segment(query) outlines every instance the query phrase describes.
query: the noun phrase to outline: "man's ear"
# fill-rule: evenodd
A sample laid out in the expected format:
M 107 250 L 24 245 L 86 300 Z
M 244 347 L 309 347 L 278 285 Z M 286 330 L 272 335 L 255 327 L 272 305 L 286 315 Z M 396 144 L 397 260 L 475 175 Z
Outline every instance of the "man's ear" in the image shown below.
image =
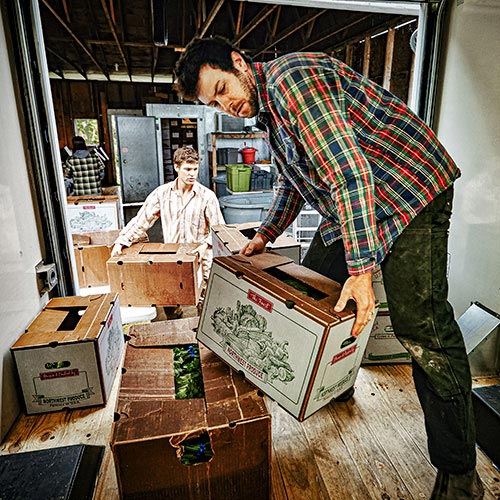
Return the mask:
M 235 51 L 231 51 L 231 57 L 233 62 L 233 66 L 236 70 L 241 71 L 243 72 L 248 70 L 248 65 L 247 63 L 241 54 Z

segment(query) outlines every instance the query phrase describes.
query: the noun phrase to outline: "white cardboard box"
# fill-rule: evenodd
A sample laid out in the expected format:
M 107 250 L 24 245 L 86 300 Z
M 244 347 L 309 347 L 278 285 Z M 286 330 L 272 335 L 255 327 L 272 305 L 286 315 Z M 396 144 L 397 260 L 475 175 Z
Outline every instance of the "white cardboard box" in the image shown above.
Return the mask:
M 363 358 L 362 364 L 376 364 L 399 363 L 404 363 L 411 362 L 411 358 L 408 352 L 395 336 L 391 322 L 389 312 L 387 311 L 379 311 L 375 319 L 369 338 Z
M 260 226 L 260 222 L 249 222 L 249 223 L 218 225 L 211 228 L 213 252 L 214 257 L 227 256 L 237 254 L 253 237 L 256 233 L 256 229 Z M 300 264 L 301 256 L 301 246 L 293 237 L 287 234 L 283 234 L 278 237 L 274 243 L 269 243 L 265 246 L 267 251 L 273 251 L 281 255 L 287 256 L 297 264 Z
M 71 233 L 80 233 L 120 229 L 120 214 L 119 197 L 114 195 L 104 196 L 91 195 L 93 196 L 76 196 L 67 198 L 66 213 Z
M 119 302 L 117 294 L 103 294 L 84 297 L 66 297 L 52 299 L 11 348 L 20 381 L 27 413 L 32 414 L 58 410 L 65 408 L 77 408 L 104 404 L 108 399 L 116 373 L 121 362 L 124 349 L 124 337 L 121 323 Z
M 350 303 L 346 311 L 336 314 L 333 310 L 342 289 L 339 284 L 304 267 L 295 264 L 288 258 L 270 252 L 250 257 L 238 256 L 215 258 L 213 265 L 197 336 L 199 340 L 235 369 L 242 372 L 248 380 L 301 421 L 353 386 L 356 378 L 372 324 L 370 323 L 356 339 L 349 335 L 354 321 L 354 313 Z M 293 280 L 317 298 L 306 296 L 282 279 Z

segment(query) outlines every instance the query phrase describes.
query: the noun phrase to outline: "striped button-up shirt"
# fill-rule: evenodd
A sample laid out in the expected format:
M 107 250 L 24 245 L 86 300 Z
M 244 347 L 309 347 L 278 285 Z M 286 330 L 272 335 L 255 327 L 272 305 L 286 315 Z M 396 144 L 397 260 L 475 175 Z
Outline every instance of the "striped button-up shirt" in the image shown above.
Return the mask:
M 152 227 L 157 219 L 161 218 L 163 237 L 165 243 L 192 243 L 207 244 L 208 250 L 202 255 L 203 261 L 204 275 L 207 279 L 212 257 L 210 227 L 225 223 L 215 193 L 197 182 L 187 196 L 183 200 L 181 191 L 177 189 L 177 179 L 159 187 L 149 194 L 136 216 L 132 219 L 120 233 L 115 243 L 128 246 L 147 237 L 147 230 Z
M 272 241 L 289 226 L 298 214 L 305 200 L 323 216 L 320 232 L 326 246 L 342 237 L 349 273 L 355 275 L 370 271 L 376 264 L 381 262 L 398 236 L 420 211 L 440 193 L 449 187 L 461 173 L 431 130 L 399 99 L 339 61 L 320 53 L 298 53 L 284 56 L 268 63 L 253 63 L 252 68 L 256 79 L 259 103 L 259 119 L 268 130 L 267 141 L 284 179 L 271 208 L 258 230 Z

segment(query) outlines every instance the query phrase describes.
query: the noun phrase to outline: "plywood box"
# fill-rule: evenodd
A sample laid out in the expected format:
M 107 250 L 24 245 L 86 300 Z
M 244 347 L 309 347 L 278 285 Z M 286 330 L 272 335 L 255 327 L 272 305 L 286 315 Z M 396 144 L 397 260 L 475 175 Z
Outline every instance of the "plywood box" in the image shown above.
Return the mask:
M 108 277 L 111 290 L 119 293 L 122 306 L 160 306 L 197 305 L 203 281 L 201 261 L 198 254 L 189 254 L 198 246 L 194 244 L 139 243 L 123 249 L 123 254 L 112 257 L 107 262 Z
M 404 363 L 411 362 L 411 356 L 395 336 L 393 329 L 389 312 L 386 310 L 384 311 L 379 311 L 376 317 L 372 327 L 362 363 L 367 364 L 400 363 Z
M 66 297 L 52 299 L 11 348 L 21 385 L 26 410 L 28 414 L 40 413 L 68 408 L 77 408 L 104 404 L 108 399 L 115 376 L 123 354 L 124 340 L 117 294 L 102 294 L 83 297 Z
M 268 395 L 299 420 L 304 419 L 353 386 L 361 361 L 371 327 L 370 323 L 357 338 L 350 337 L 355 315 L 351 303 L 344 312 L 334 313 L 334 307 L 340 295 L 341 285 L 293 262 L 289 258 L 273 253 L 265 253 L 251 257 L 237 256 L 215 258 L 213 265 L 197 336 L 199 340 Z
M 212 244 L 214 257 L 227 256 L 237 254 L 255 235 L 260 223 L 258 222 L 245 223 L 228 225 L 217 225 L 212 227 Z M 297 264 L 300 264 L 301 254 L 301 246 L 293 237 L 287 234 L 283 234 L 278 237 L 274 243 L 269 243 L 265 246 L 267 251 L 272 251 L 290 258 Z
M 80 288 L 103 286 L 109 285 L 106 264 L 107 260 L 110 258 L 113 245 L 119 234 L 119 230 L 112 230 L 110 231 L 97 231 L 77 234 L 77 233 L 72 234 L 74 252 L 78 276 L 78 280 Z
M 111 442 L 121 498 L 131 500 L 158 498 L 228 500 L 270 500 L 271 418 L 261 394 L 206 348 L 200 346 L 201 371 L 203 379 L 204 397 L 188 399 L 176 399 L 173 346 L 196 345 L 195 333 L 198 317 L 133 326 L 130 331 L 131 338 L 127 347 Z M 184 464 L 189 453 L 189 447 L 197 449 L 195 463 Z
M 67 198 L 66 213 L 71 233 L 83 233 L 93 231 L 115 230 L 120 228 L 120 215 L 119 197 L 115 195 L 103 196 L 90 195 L 88 196 L 71 196 Z

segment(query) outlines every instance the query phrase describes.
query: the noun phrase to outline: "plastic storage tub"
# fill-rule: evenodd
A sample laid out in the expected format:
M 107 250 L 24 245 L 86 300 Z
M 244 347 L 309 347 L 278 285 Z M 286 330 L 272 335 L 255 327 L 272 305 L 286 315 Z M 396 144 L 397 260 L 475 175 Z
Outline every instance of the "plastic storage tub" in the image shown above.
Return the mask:
M 217 164 L 224 165 L 229 164 L 233 164 L 238 162 L 238 152 L 239 152 L 238 148 L 218 148 L 216 152 Z
M 227 182 L 227 187 L 230 191 L 235 192 L 242 192 L 250 190 L 250 182 L 252 170 L 251 166 L 243 164 L 226 164 Z
M 271 190 L 274 177 L 272 173 L 264 170 L 253 168 L 252 170 L 250 184 L 250 191 L 265 190 Z
M 215 184 L 216 190 L 216 194 L 217 198 L 220 198 L 224 196 L 228 196 L 230 194 L 227 190 L 227 182 L 226 173 L 224 172 L 213 177 L 213 181 Z
M 247 193 L 222 197 L 219 201 L 226 224 L 236 224 L 248 222 L 260 222 L 264 218 L 272 203 L 274 196 L 272 192 L 268 193 Z

